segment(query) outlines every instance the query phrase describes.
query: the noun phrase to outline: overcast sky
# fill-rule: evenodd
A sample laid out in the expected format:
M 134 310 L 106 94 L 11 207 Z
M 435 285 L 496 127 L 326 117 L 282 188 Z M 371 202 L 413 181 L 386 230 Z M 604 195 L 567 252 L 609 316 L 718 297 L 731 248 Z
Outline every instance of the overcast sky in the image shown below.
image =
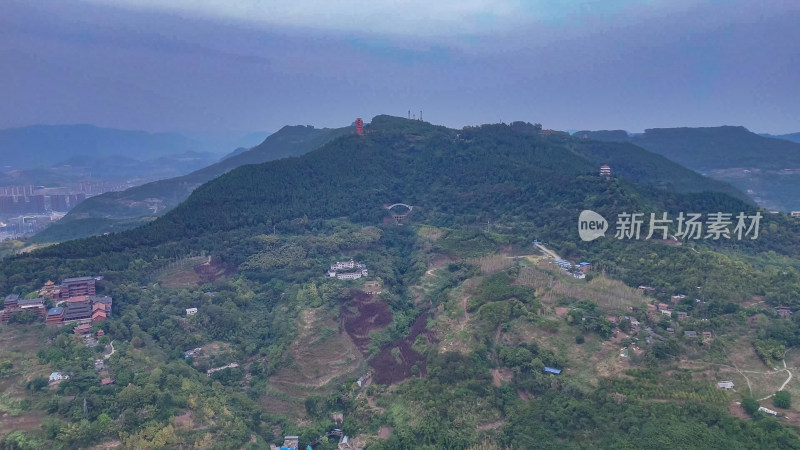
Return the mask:
M 576 0 L 456 1 L 434 0 L 377 1 L 303 0 L 3 0 L 0 24 L 0 128 L 39 124 L 87 123 L 114 128 L 191 132 L 274 131 L 286 124 L 345 126 L 359 116 L 368 120 L 378 114 L 405 116 L 409 110 L 434 123 L 455 127 L 511 120 L 537 122 L 554 129 L 625 129 L 636 132 L 651 127 L 741 125 L 758 132 L 783 133 L 800 131 L 800 1 Z

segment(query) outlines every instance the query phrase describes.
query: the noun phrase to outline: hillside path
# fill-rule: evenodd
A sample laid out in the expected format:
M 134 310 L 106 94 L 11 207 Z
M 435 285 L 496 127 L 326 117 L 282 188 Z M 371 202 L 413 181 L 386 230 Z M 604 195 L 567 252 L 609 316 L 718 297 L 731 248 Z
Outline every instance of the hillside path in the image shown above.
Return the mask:
M 562 258 L 552 251 L 542 245 L 537 243 L 538 244 L 535 244 L 540 250 L 548 256 L 552 258 L 557 260 L 561 260 Z
M 779 391 L 784 390 L 784 389 L 788 383 L 792 380 L 793 376 L 792 372 L 788 369 L 787 365 L 785 360 L 783 360 L 784 370 L 788 373 L 788 377 L 781 386 L 778 390 Z M 760 401 L 766 400 L 774 396 L 774 394 L 771 394 L 759 400 Z
M 104 355 L 103 359 L 107 359 L 109 358 L 115 353 L 115 349 L 113 345 L 113 339 L 110 343 L 111 351 L 108 355 Z

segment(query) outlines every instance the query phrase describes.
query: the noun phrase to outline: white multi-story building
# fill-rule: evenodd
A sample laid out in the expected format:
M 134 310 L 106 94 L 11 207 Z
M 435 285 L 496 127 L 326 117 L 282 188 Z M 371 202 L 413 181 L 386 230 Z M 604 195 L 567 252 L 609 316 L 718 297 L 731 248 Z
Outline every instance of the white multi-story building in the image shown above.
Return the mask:
M 352 269 L 356 267 L 356 263 L 352 260 L 344 262 L 335 262 L 337 263 L 331 265 L 330 270 L 333 271 L 337 271 L 347 269 Z
M 330 269 L 327 273 L 328 276 L 332 278 L 337 278 L 341 280 L 353 280 L 368 276 L 368 270 L 365 264 L 356 263 L 352 260 L 345 262 L 337 262 L 331 265 Z M 341 273 L 337 272 L 344 269 L 350 270 L 355 269 L 357 270 L 353 272 Z
M 341 280 L 353 280 L 361 278 L 362 276 L 361 272 L 353 272 L 351 273 L 341 273 L 336 275 L 337 278 Z

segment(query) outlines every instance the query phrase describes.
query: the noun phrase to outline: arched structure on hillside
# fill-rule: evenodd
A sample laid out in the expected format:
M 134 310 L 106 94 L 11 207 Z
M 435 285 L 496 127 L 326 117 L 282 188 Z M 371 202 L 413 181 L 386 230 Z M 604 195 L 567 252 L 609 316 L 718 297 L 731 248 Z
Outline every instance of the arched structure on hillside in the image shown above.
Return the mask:
M 413 210 L 413 206 L 403 203 L 396 203 L 391 205 L 384 205 L 384 208 L 391 214 L 393 219 L 395 220 L 398 225 L 402 225 L 403 222 L 406 218 Z M 399 206 L 406 207 L 408 211 L 403 214 L 400 214 L 392 212 L 392 209 Z

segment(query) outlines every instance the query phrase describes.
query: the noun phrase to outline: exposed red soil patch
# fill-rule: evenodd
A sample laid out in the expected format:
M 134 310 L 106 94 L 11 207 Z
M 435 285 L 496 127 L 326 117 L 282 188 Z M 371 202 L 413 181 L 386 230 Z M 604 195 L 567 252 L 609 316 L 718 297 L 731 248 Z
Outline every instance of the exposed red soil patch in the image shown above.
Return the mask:
M 184 429 L 190 429 L 194 427 L 194 421 L 192 420 L 191 413 L 188 411 L 183 414 L 174 417 L 174 420 L 177 427 Z
M 741 419 L 746 420 L 750 418 L 741 406 L 735 402 L 731 402 L 729 405 L 729 411 L 731 415 L 737 418 Z
M 206 262 L 198 265 L 193 268 L 200 279 L 197 285 L 201 285 L 205 283 L 212 283 L 222 277 L 231 275 L 235 272 L 235 268 L 227 267 L 220 263 L 210 259 Z
M 500 428 L 504 423 L 504 421 L 500 420 L 492 422 L 477 425 L 476 429 L 479 431 L 483 431 L 495 429 Z
M 492 374 L 493 380 L 493 385 L 496 387 L 500 387 L 503 382 L 511 382 L 513 378 L 513 372 L 508 368 L 501 368 L 499 369 L 490 369 L 490 373 Z
M 370 333 L 381 329 L 392 323 L 392 316 L 386 303 L 373 301 L 373 296 L 359 291 L 348 304 L 343 306 L 341 310 L 341 324 L 364 357 L 368 355 L 367 347 L 370 341 Z M 354 307 L 357 311 L 352 311 Z
M 388 439 L 391 435 L 391 433 L 393 429 L 392 427 L 381 427 L 378 432 L 378 437 L 381 439 Z
M 412 325 L 409 335 L 405 338 L 394 342 L 383 348 L 370 364 L 375 370 L 374 383 L 387 385 L 401 381 L 412 376 L 412 367 L 416 365 L 419 371 L 418 375 L 424 378 L 427 374 L 425 358 L 411 347 L 418 335 L 423 334 L 433 343 L 434 333 L 426 329 L 427 319 L 427 314 L 421 314 Z M 397 358 L 391 352 L 394 347 L 400 349 Z
M 569 313 L 570 309 L 571 308 L 563 307 L 556 307 L 555 310 L 556 315 L 563 316 L 567 315 Z

